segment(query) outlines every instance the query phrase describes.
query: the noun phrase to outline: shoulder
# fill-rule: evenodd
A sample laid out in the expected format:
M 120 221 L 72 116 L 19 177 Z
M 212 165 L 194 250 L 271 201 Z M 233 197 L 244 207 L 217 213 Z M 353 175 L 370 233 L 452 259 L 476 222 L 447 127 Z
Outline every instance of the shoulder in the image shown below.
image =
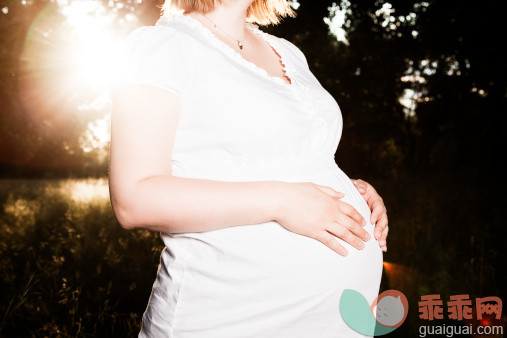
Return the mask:
M 170 52 L 174 53 L 187 54 L 192 53 L 192 47 L 190 41 L 186 38 L 184 34 L 175 27 L 157 22 L 157 25 L 147 26 L 140 26 L 131 31 L 123 40 L 123 46 L 130 54 L 145 53 L 165 53 Z M 188 57 L 190 55 L 184 55 Z
M 270 41 L 275 43 L 280 46 L 290 55 L 291 59 L 297 63 L 304 68 L 309 68 L 307 60 L 303 52 L 295 44 L 288 40 L 284 38 L 268 33 L 263 30 L 256 24 L 248 23 L 248 25 L 265 37 Z
M 119 84 L 130 83 L 147 84 L 169 90 L 182 96 L 189 92 L 196 71 L 193 45 L 186 35 L 178 29 L 169 25 L 158 24 L 150 26 L 140 26 L 131 31 L 122 41 L 120 68 L 119 77 Z
M 170 25 L 160 24 L 157 21 L 157 25 L 147 26 L 141 26 L 134 29 L 124 38 L 122 50 L 123 56 L 127 63 L 127 67 L 140 68 L 146 69 L 156 67 L 163 69 L 179 67 L 191 73 L 195 59 L 195 51 L 191 39 L 176 27 Z
M 285 45 L 290 54 L 303 66 L 307 68 L 308 68 L 308 64 L 307 59 L 303 51 L 292 42 L 284 38 L 280 37 L 276 37 L 280 42 L 281 44 Z

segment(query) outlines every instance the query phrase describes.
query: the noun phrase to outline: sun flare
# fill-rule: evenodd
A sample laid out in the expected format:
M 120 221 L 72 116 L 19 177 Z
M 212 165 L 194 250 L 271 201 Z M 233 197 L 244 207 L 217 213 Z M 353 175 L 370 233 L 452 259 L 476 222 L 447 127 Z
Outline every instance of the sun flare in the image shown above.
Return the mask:
M 104 148 L 109 140 L 107 125 L 110 111 L 110 100 L 103 98 L 109 95 L 109 91 L 119 79 L 121 60 L 121 47 L 124 36 L 138 24 L 138 18 L 134 14 L 134 5 L 127 8 L 124 2 L 113 0 L 107 2 L 90 0 L 57 0 L 49 3 L 42 9 L 32 23 L 27 34 L 22 54 L 22 70 L 21 89 L 25 98 L 24 102 L 33 120 L 42 125 L 51 123 L 53 117 L 45 114 L 57 114 L 61 111 L 69 111 L 76 115 L 87 127 L 81 137 L 81 147 L 84 152 L 89 152 L 95 149 Z M 81 109 L 89 106 L 93 109 Z
M 61 12 L 66 18 L 64 26 L 69 28 L 69 32 L 72 36 L 66 47 L 67 53 L 66 57 L 73 72 L 71 77 L 79 84 L 97 89 L 107 89 L 118 77 L 118 72 L 117 61 L 121 56 L 119 52 L 120 48 L 120 40 L 117 36 L 113 35 L 114 30 L 112 28 L 115 23 L 116 16 L 112 13 L 108 12 L 101 2 L 85 0 L 87 1 L 74 1 L 62 8 Z

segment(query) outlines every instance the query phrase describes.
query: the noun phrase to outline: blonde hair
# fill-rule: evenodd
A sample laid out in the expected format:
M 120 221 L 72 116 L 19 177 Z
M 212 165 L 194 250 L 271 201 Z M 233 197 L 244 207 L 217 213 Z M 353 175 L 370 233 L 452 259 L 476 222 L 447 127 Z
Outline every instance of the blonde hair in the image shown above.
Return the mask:
M 246 21 L 262 25 L 276 24 L 280 23 L 281 19 L 286 16 L 295 17 L 295 13 L 291 7 L 287 0 L 255 0 L 248 8 Z M 179 12 L 188 13 L 194 11 L 205 13 L 212 11 L 215 7 L 216 2 L 221 3 L 223 0 L 165 0 L 165 2 L 161 8 L 161 14 L 164 15 Z

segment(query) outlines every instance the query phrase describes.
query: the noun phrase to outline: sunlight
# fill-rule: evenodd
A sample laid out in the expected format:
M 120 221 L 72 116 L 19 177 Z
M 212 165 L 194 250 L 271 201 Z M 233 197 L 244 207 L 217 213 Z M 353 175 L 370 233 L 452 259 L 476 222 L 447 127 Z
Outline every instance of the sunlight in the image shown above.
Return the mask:
M 13 194 L 9 194 L 9 196 L 5 202 L 3 208 L 4 213 L 11 217 L 11 226 L 16 226 L 20 231 L 23 225 L 34 226 L 36 218 L 36 214 L 40 211 L 41 205 L 39 201 L 26 199 L 19 197 L 15 198 Z M 7 227 L 8 229 L 12 227 Z
M 25 41 L 22 59 L 25 63 L 27 74 L 44 85 L 51 84 L 46 93 L 56 97 L 83 96 L 90 97 L 90 95 L 107 91 L 119 76 L 118 59 L 121 55 L 121 43 L 124 35 L 137 24 L 137 18 L 133 12 L 134 7 L 124 10 L 124 3 L 113 1 L 106 2 L 87 0 L 71 1 L 59 0 L 54 4 L 48 4 L 38 15 L 31 25 Z
M 122 1 L 64 0 L 52 0 L 39 13 L 30 26 L 25 39 L 20 64 L 22 76 L 20 85 L 24 104 L 32 119 L 42 125 L 50 117 L 44 116 L 45 112 L 55 111 L 54 107 L 68 107 L 60 109 L 77 115 L 87 129 L 82 135 L 80 141 L 83 151 L 88 153 L 99 148 L 97 155 L 102 156 L 102 151 L 109 141 L 108 120 L 110 105 L 109 91 L 120 78 L 121 45 L 125 35 L 139 24 L 135 11 L 135 4 L 126 4 Z
M 403 106 L 403 110 L 406 118 L 415 118 L 416 116 L 417 101 L 422 95 L 422 93 L 414 91 L 414 90 L 406 88 L 403 92 L 402 96 L 399 99 L 399 103 Z
M 401 27 L 415 27 L 417 23 L 418 13 L 426 11 L 429 6 L 428 2 L 413 3 L 413 10 L 405 15 L 395 15 L 396 10 L 393 8 L 392 4 L 388 2 L 384 2 L 381 7 L 371 14 L 373 21 L 384 29 L 384 37 L 389 38 L 396 36 L 399 37 L 403 36 L 402 32 L 397 29 Z M 418 38 L 419 32 L 414 29 L 410 31 L 413 39 Z
M 300 6 L 300 5 L 299 1 L 295 0 L 290 0 L 289 3 L 290 6 L 295 10 L 297 10 Z
M 101 178 L 99 179 L 75 180 L 67 180 L 61 187 L 61 192 L 69 196 L 73 201 L 82 203 L 99 202 L 103 202 L 109 199 L 109 189 L 107 179 Z
M 98 119 L 94 121 L 88 123 L 88 127 L 85 133 L 81 136 L 80 141 L 81 147 L 85 152 L 89 152 L 95 149 L 103 149 L 108 143 L 110 139 L 109 126 L 109 119 L 103 118 L 105 119 Z
M 74 71 L 74 76 L 76 80 L 83 84 L 88 84 L 95 87 L 105 88 L 110 86 L 119 75 L 115 62 L 119 56 L 118 51 L 117 44 L 109 38 L 103 35 L 99 34 L 94 35 L 90 34 L 85 40 L 80 41 L 75 48 L 69 51 L 72 67 Z
M 404 89 L 403 93 L 399 98 L 399 102 L 403 107 L 405 118 L 415 121 L 417 118 L 416 111 L 418 104 L 430 101 L 434 99 L 428 95 L 428 89 L 426 86 L 428 80 L 427 77 L 434 75 L 436 72 L 439 64 L 438 60 L 423 59 L 416 62 L 412 60 L 407 60 L 407 68 L 405 72 L 405 75 L 400 78 L 401 81 L 409 84 L 409 87 Z M 449 67 L 456 69 L 455 65 L 449 63 Z
M 101 3 L 96 1 L 83 0 L 81 1 L 74 1 L 67 5 L 61 7 L 61 12 L 66 18 L 65 25 L 71 29 L 72 39 L 67 47 L 67 57 L 70 63 L 70 68 L 74 71 L 73 77 L 78 83 L 104 89 L 108 88 L 118 76 L 118 69 L 115 61 L 119 56 L 119 39 L 111 35 L 111 27 L 114 23 L 115 18 L 115 14 L 109 14 L 105 7 Z
M 351 29 L 351 22 L 348 18 L 352 13 L 351 8 L 350 10 L 351 4 L 348 0 L 342 0 L 339 5 L 333 3 L 331 7 L 328 8 L 329 13 L 329 17 L 325 17 L 324 22 L 328 25 L 330 33 L 335 36 L 337 40 L 349 46 L 349 42 L 346 37 L 347 32 L 344 28 Z

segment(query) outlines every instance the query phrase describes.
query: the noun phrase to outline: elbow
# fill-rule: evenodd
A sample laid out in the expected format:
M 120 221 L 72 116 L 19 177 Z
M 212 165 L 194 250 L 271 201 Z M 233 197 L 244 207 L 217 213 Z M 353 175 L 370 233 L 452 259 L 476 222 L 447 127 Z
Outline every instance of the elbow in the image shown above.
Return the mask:
M 132 204 L 127 201 L 119 200 L 112 195 L 111 202 L 113 212 L 118 222 L 123 229 L 128 230 L 136 229 L 141 227 L 141 222 L 139 222 L 139 218 L 135 209 L 131 206 Z
M 142 229 L 156 231 L 161 227 L 156 217 L 154 217 L 153 213 L 143 207 L 141 202 L 135 199 L 117 199 L 112 196 L 111 201 L 113 212 L 120 226 L 125 230 Z M 168 233 L 172 232 L 171 228 L 172 220 L 164 222 L 163 231 Z
M 135 218 L 131 211 L 121 205 L 113 203 L 112 205 L 113 207 L 113 211 L 116 218 L 121 227 L 126 230 L 131 230 L 137 228 L 138 228 L 138 224 L 135 222 Z
M 113 212 L 120 226 L 125 230 L 140 229 L 158 231 L 171 232 L 171 225 L 175 223 L 173 215 L 169 216 L 167 211 L 162 212 L 158 210 L 159 204 L 153 202 L 150 198 L 144 196 L 152 196 L 151 192 L 141 185 L 113 185 L 110 189 L 110 199 Z

